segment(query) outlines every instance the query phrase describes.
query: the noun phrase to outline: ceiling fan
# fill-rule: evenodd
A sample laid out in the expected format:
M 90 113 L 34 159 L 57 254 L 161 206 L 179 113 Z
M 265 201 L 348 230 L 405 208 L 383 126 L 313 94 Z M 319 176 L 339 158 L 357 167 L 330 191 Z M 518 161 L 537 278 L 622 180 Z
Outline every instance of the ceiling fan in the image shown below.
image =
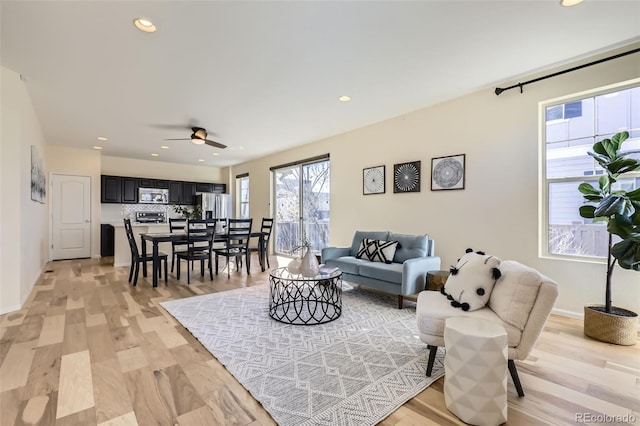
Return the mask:
M 207 132 L 205 128 L 193 126 L 193 127 L 185 126 L 187 127 L 177 126 L 170 126 L 170 128 L 177 128 L 181 129 L 184 128 L 191 129 L 192 133 L 191 138 L 181 138 L 163 139 L 166 140 L 191 140 L 195 144 L 201 145 L 206 144 L 214 147 L 223 149 L 227 147 L 227 146 L 219 142 L 207 139 Z

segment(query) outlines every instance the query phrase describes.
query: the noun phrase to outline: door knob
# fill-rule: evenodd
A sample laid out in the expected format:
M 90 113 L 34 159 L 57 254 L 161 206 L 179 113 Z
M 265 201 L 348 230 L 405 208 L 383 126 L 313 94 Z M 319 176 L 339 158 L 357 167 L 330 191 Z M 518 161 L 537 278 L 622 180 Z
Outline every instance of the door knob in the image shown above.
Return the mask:
M 85 223 L 90 223 L 90 220 L 85 220 Z

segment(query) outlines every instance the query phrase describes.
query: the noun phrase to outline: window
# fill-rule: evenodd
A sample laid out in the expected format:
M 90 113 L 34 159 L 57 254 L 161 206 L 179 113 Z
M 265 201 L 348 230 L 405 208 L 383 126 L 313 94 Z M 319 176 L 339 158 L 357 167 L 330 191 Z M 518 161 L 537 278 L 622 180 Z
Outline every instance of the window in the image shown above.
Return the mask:
M 327 155 L 316 158 L 271 168 L 274 173 L 274 198 L 275 214 L 274 218 L 275 252 L 281 254 L 290 254 L 292 249 L 301 243 L 303 235 L 309 240 L 313 252 L 319 254 L 322 248 L 328 246 L 329 239 L 330 173 L 330 162 Z
M 246 174 L 236 176 L 236 184 L 238 196 L 238 218 L 249 218 L 249 176 L 250 175 Z
M 635 151 L 634 156 L 640 159 L 640 78 L 632 81 L 592 91 L 589 96 L 579 95 L 541 104 L 541 116 L 545 118 L 542 129 L 543 157 L 543 183 L 541 187 L 544 203 L 542 219 L 541 255 L 597 258 L 607 256 L 608 234 L 605 223 L 582 218 L 578 212 L 579 207 L 584 204 L 584 200 L 577 188 L 584 181 L 597 187 L 599 176 L 605 172 L 588 154 L 594 143 L 624 130 L 629 131 L 630 137 L 622 147 L 622 151 Z M 640 187 L 640 173 L 634 173 L 615 183 L 619 188 L 632 189 Z

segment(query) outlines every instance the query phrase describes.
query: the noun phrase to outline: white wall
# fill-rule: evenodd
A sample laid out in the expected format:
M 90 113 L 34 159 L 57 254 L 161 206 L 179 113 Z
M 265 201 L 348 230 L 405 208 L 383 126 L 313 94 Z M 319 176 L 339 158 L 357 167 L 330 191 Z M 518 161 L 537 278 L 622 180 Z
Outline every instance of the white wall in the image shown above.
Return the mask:
M 100 224 L 101 220 L 100 205 L 100 178 L 101 160 L 99 151 L 92 149 L 86 149 L 76 148 L 59 145 L 47 145 L 47 159 L 50 173 L 90 176 L 91 180 L 91 257 L 100 257 Z
M 45 151 L 45 140 L 29 96 L 19 74 L 1 67 L 1 78 L 0 183 L 1 199 L 0 210 L 0 314 L 20 309 L 40 275 L 48 257 L 49 234 L 48 213 L 49 193 L 45 205 L 31 200 L 30 179 L 31 145 L 37 146 L 44 160 L 45 171 L 48 166 Z
M 538 102 L 545 100 L 626 80 L 640 76 L 640 62 L 635 54 L 526 86 L 522 95 L 517 89 L 496 96 L 490 88 L 447 102 L 327 139 L 233 167 L 231 174 L 250 173 L 250 208 L 252 217 L 269 216 L 271 191 L 269 167 L 326 153 L 331 155 L 331 212 L 330 237 L 332 245 L 349 245 L 355 230 L 390 230 L 402 233 L 427 233 L 435 240 L 436 254 L 442 258 L 442 269 L 448 269 L 467 248 L 481 249 L 504 259 L 513 259 L 534 267 L 556 280 L 561 288 L 556 308 L 579 316 L 585 304 L 604 303 L 605 264 L 543 259 L 538 257 Z M 458 191 L 430 191 L 430 164 L 432 158 L 466 153 L 466 188 Z M 618 269 L 614 272 L 613 301 L 618 305 L 640 312 L 640 274 Z M 420 193 L 393 194 L 391 181 L 394 163 L 422 160 L 422 187 Z M 386 194 L 362 196 L 362 168 L 378 165 L 386 165 Z M 519 81 L 525 81 L 540 75 L 522 77 Z M 629 50 L 640 46 L 636 44 L 625 49 Z M 501 81 L 502 87 L 513 84 Z M 571 63 L 559 69 L 570 68 Z
M 189 181 L 197 182 L 228 183 L 223 173 L 223 168 L 162 162 L 163 161 L 144 160 L 115 157 L 103 155 L 101 163 L 101 173 L 106 175 L 139 177 Z

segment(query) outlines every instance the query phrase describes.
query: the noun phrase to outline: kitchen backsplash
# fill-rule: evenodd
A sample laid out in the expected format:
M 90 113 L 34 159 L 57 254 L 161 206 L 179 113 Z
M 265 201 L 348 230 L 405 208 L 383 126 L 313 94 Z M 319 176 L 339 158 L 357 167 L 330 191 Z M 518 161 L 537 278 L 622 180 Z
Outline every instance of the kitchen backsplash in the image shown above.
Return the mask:
M 125 218 L 135 220 L 135 212 L 164 212 L 166 218 L 178 218 L 183 216 L 174 211 L 174 205 L 144 204 L 101 204 L 101 223 L 120 222 Z M 191 208 L 193 206 L 182 206 Z

